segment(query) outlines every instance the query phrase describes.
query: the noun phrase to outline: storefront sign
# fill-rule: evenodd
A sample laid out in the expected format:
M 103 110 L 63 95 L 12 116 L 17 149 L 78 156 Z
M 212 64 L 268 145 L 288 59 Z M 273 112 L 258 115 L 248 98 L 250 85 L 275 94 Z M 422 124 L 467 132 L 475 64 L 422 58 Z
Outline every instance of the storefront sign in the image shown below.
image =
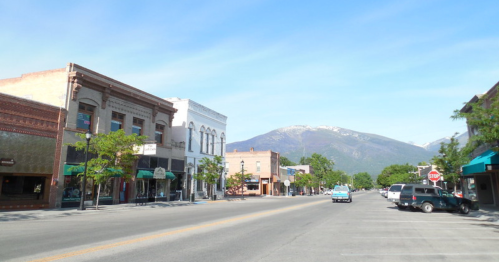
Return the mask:
M 156 144 L 145 144 L 144 147 L 144 155 L 156 155 Z
M 10 159 L 2 158 L 0 160 L 0 166 L 13 166 L 16 162 L 15 163 L 14 159 Z
M 269 184 L 269 179 L 262 179 L 262 184 Z
M 156 168 L 155 168 L 153 176 L 154 179 L 166 179 L 166 172 L 164 168 L 158 167 Z

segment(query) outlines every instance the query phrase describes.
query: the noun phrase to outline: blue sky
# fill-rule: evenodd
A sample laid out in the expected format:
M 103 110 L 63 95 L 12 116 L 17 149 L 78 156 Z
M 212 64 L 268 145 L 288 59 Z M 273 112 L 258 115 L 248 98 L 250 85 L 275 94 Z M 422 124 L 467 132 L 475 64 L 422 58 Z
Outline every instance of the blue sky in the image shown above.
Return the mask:
M 424 0 L 364 1 L 263 1 L 166 1 L 46 1 L 0 0 L 0 78 L 13 78 L 25 73 L 66 67 L 67 62 L 73 62 L 160 97 L 189 98 L 227 116 L 227 141 L 232 142 L 246 140 L 278 128 L 294 125 L 333 126 L 389 137 L 400 141 L 421 144 L 466 131 L 466 122 L 450 120 L 452 113 L 475 95 L 486 91 L 499 81 L 499 1 Z

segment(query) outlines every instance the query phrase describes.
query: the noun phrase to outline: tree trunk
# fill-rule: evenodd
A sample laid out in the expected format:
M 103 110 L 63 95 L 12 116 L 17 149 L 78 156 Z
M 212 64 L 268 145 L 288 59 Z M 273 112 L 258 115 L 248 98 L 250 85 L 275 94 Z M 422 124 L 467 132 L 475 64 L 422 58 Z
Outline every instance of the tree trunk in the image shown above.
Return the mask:
M 99 182 L 98 189 L 96 203 L 96 210 L 98 210 L 99 199 L 100 197 L 100 191 L 101 185 Z

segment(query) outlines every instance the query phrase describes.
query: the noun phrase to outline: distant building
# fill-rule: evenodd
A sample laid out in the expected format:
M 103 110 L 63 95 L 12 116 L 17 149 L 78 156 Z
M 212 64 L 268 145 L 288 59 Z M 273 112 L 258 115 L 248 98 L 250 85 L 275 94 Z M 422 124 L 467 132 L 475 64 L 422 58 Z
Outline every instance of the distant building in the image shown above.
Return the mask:
M 244 195 L 254 196 L 269 195 L 279 195 L 281 191 L 279 172 L 279 164 L 280 154 L 271 150 L 265 151 L 255 151 L 252 147 L 248 152 L 240 152 L 236 150 L 226 153 L 226 169 L 228 177 L 233 176 L 237 173 L 241 173 L 241 164 L 244 160 L 244 174 L 253 174 L 250 180 L 244 182 Z
M 182 178 L 184 192 L 183 190 L 184 197 L 190 196 L 193 192 L 196 198 L 207 197 L 207 184 L 200 180 L 193 180 L 193 174 L 201 172 L 199 165 L 201 159 L 205 157 L 212 159 L 214 155 L 221 156 L 225 160 L 226 129 L 227 121 L 227 117 L 194 101 L 189 99 L 171 98 L 166 98 L 166 100 L 172 103 L 177 111 L 172 123 L 172 135 L 174 140 L 179 141 L 185 141 L 186 145 L 184 150 L 186 167 L 185 165 L 185 174 Z M 216 186 L 216 193 L 218 198 L 224 197 L 225 174 L 220 174 L 220 179 Z

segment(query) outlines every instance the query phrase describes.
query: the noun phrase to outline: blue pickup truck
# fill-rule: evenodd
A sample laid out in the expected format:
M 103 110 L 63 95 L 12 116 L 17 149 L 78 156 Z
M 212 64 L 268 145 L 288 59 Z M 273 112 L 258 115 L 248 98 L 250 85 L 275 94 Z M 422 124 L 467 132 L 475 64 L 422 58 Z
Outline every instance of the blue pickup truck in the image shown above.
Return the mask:
M 352 196 L 351 191 L 348 186 L 342 186 L 339 185 L 335 186 L 332 192 L 332 202 L 346 201 L 350 203 L 351 201 L 352 203 Z

